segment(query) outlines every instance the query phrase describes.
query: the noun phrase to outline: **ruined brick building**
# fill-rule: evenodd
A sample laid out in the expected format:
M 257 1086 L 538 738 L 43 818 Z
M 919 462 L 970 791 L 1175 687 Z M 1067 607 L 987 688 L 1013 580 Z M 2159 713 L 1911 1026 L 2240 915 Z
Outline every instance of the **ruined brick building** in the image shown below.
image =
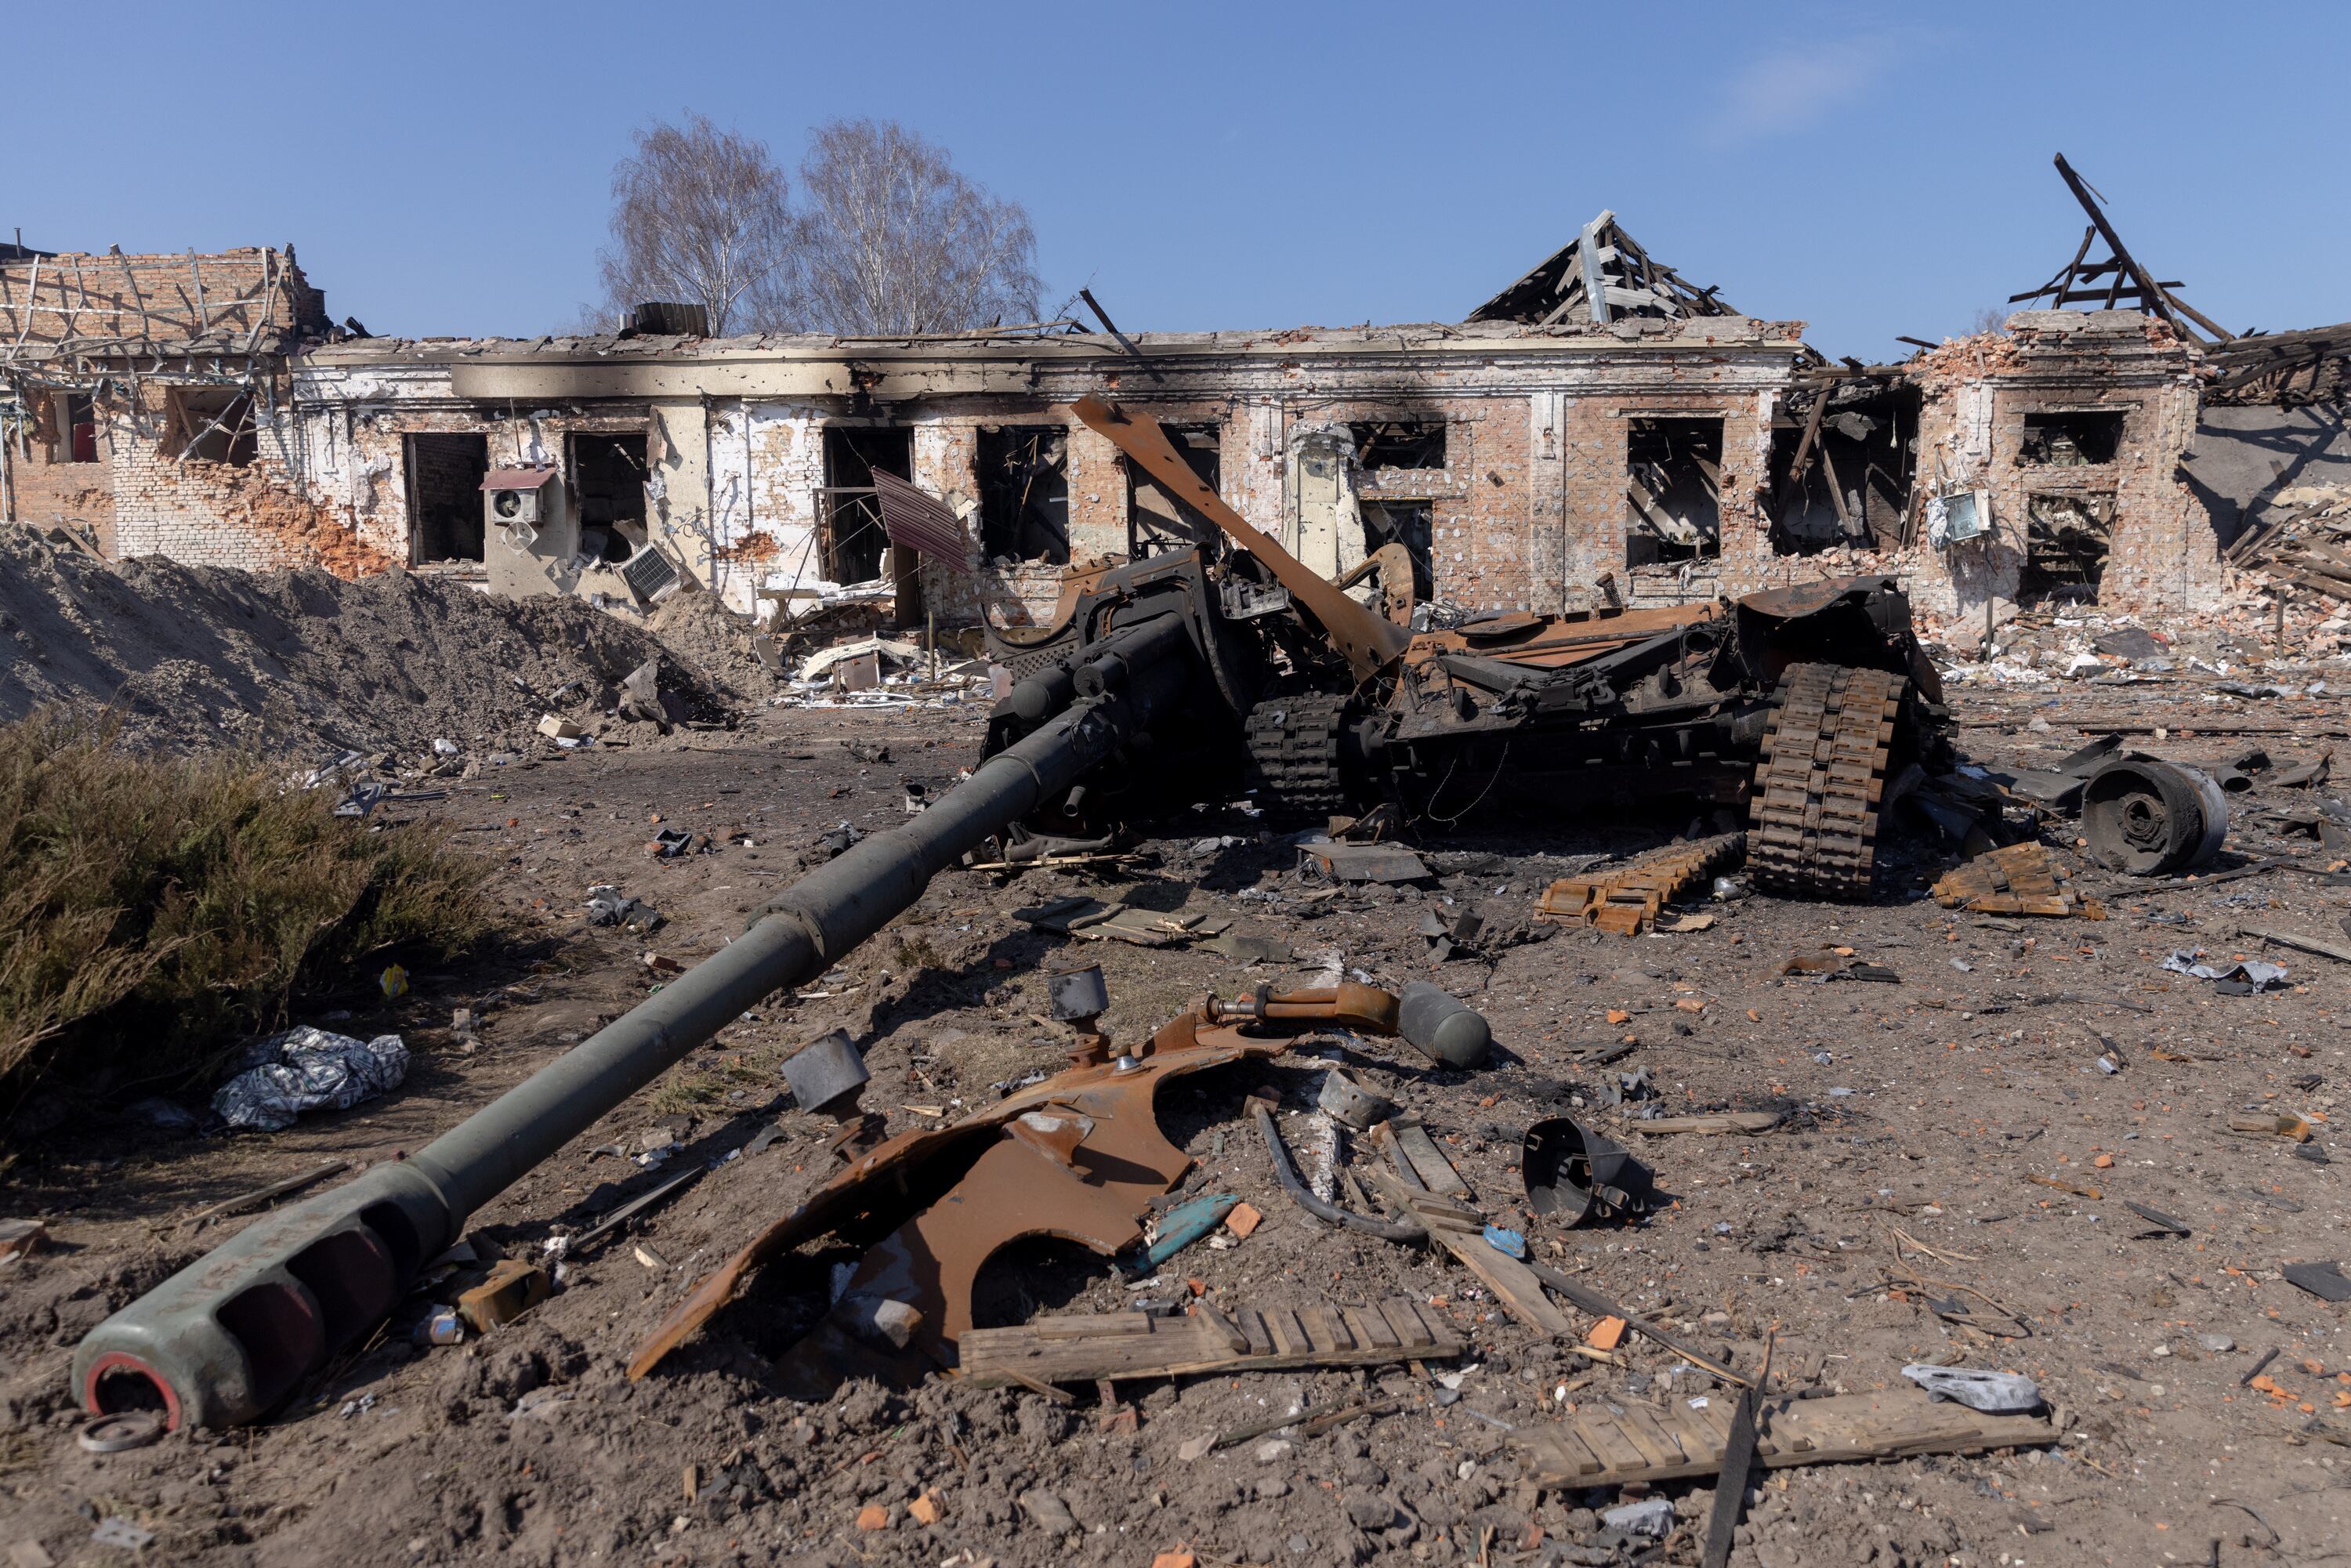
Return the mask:
M 1801 322 L 1753 319 L 1648 257 L 1606 213 L 1460 324 L 1125 336 L 1063 328 L 916 339 L 619 337 L 400 340 L 335 329 L 287 251 L 197 257 L 22 256 L 0 261 L 0 500 L 14 519 L 80 524 L 106 551 L 260 567 L 321 559 L 345 571 L 394 565 L 479 577 L 494 591 L 593 592 L 622 606 L 680 574 L 747 609 L 839 584 L 887 580 L 902 622 L 1025 619 L 1045 609 L 1064 562 L 1142 550 L 1199 525 L 1066 412 L 1083 393 L 1109 394 L 1172 425 L 1198 468 L 1249 520 L 1332 576 L 1391 540 L 1411 552 L 1423 593 L 1468 610 L 1675 602 L 1844 572 L 1897 572 L 1929 612 L 1964 616 L 1988 602 L 2068 598 L 2139 612 L 2189 608 L 2211 596 L 2221 574 L 2214 506 L 2182 465 L 2198 444 L 2204 348 L 2143 308 L 2024 310 L 2000 331 L 1926 350 L 1897 366 L 1833 365 L 1803 343 Z M 965 518 L 963 571 L 891 546 L 872 494 L 875 470 L 914 480 Z M 486 512 L 485 486 L 533 497 L 520 525 Z

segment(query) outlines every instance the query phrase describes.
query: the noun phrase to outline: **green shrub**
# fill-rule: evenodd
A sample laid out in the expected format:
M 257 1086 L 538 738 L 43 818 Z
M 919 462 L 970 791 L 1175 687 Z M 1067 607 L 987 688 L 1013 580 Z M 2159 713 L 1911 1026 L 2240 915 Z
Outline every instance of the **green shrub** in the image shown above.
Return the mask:
M 440 828 L 414 823 L 379 831 L 332 815 L 332 793 L 288 788 L 283 771 L 247 756 L 145 756 L 124 748 L 113 726 L 49 710 L 0 727 L 0 1115 L 44 1080 L 83 1092 L 126 1095 L 176 1089 L 210 1077 L 242 1040 L 282 1023 L 297 988 L 344 981 L 369 956 L 398 946 L 445 957 L 480 943 L 492 929 L 486 864 L 451 847 Z

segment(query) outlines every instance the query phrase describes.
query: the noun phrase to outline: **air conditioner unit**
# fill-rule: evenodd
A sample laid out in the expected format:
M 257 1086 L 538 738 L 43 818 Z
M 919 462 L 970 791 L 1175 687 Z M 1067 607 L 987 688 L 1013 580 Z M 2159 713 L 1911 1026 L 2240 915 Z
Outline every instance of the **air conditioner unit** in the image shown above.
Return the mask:
M 489 492 L 489 507 L 492 516 L 501 524 L 511 528 L 517 524 L 528 525 L 535 538 L 536 526 L 540 519 L 540 486 L 517 487 L 495 489 Z

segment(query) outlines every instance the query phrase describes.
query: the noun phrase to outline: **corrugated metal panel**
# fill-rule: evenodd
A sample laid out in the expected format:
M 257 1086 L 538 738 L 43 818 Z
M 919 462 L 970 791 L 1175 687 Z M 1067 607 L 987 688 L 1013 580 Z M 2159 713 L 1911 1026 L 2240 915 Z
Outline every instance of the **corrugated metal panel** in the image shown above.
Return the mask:
M 871 475 L 883 514 L 885 532 L 893 544 L 913 549 L 960 573 L 968 574 L 969 544 L 959 518 L 941 501 L 898 477 L 877 470 Z
M 540 468 L 509 468 L 493 469 L 486 474 L 480 486 L 483 491 L 511 489 L 528 490 L 535 489 L 557 477 L 557 471 L 552 466 Z

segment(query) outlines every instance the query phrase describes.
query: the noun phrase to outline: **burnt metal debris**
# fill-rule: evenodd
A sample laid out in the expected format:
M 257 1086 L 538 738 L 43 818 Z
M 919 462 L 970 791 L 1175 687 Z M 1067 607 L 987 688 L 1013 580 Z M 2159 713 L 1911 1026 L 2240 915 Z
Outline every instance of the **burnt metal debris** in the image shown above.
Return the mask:
M 2228 819 L 2227 796 L 2218 782 L 2206 773 L 2141 754 L 2133 754 L 2106 764 L 2087 780 L 2083 798 L 2082 824 L 2091 855 L 2105 867 L 2137 876 L 2162 875 L 2182 871 L 2209 860 L 2225 839 Z
M 1652 1195 L 1653 1172 L 1621 1145 L 1571 1117 L 1558 1117 L 1533 1124 L 1522 1140 L 1521 1167 L 1531 1210 L 1539 1215 L 1556 1215 L 1566 1224 L 1578 1225 L 1591 1219 L 1635 1217 L 1647 1211 Z
M 1410 583 L 1381 581 L 1384 616 L 1341 591 L 1250 526 L 1193 472 L 1157 423 L 1087 397 L 1076 415 L 1221 531 L 1235 549 L 1198 549 L 1118 567 L 1071 572 L 1048 625 L 989 632 L 998 660 L 1028 681 L 1048 682 L 1140 613 L 1180 614 L 1210 655 L 1225 712 L 1205 716 L 1188 742 L 1203 763 L 1245 761 L 1262 804 L 1279 815 L 1311 819 L 1395 800 L 1422 820 L 1446 825 L 1489 800 L 1539 794 L 1549 802 L 1612 803 L 1671 795 L 1749 812 L 1757 881 L 1773 890 L 1855 898 L 1867 894 L 1874 869 L 1878 817 L 1888 777 L 1915 760 L 1940 772 L 1949 740 L 1938 679 L 1913 633 L 1907 602 L 1892 579 L 1842 580 L 1667 609 L 1488 616 L 1452 629 L 1415 632 Z M 1008 706 L 998 719 L 1001 741 L 1020 734 L 1020 710 Z M 1341 874 L 1337 847 L 1316 851 Z M 1084 814 L 1065 807 L 1060 831 Z
M 426 1263 L 459 1239 L 472 1213 L 770 992 L 813 978 L 914 903 L 937 873 L 1072 789 L 1099 764 L 1144 738 L 1180 707 L 1205 674 L 1200 647 L 1180 617 L 1135 613 L 1050 678 L 1027 682 L 1006 705 L 1033 716 L 1018 740 L 1001 747 L 961 786 L 896 830 L 865 838 L 783 891 L 734 943 L 409 1158 L 377 1166 L 349 1184 L 267 1216 L 104 1321 L 81 1340 L 71 1368 L 74 1399 L 95 1414 L 162 1405 L 172 1426 L 226 1427 L 256 1419 L 391 1312 Z M 844 1142 L 853 1148 L 866 1129 L 861 1118 Z
M 825 1321 L 785 1357 L 778 1370 L 789 1387 L 824 1391 L 852 1367 L 904 1378 L 928 1365 L 956 1365 L 956 1344 L 972 1325 L 971 1289 L 982 1266 L 1003 1247 L 1027 1235 L 1056 1235 L 1113 1258 L 1142 1239 L 1141 1217 L 1151 1199 L 1175 1188 L 1193 1162 L 1161 1134 L 1153 1103 L 1164 1082 L 1220 1065 L 1285 1053 L 1301 1038 L 1335 1028 L 1391 1036 L 1399 1027 L 1395 998 L 1373 987 L 1346 985 L 1322 989 L 1260 992 L 1238 1002 L 1203 1001 L 1114 1061 L 1087 1060 L 946 1127 L 905 1133 L 861 1155 L 797 1209 L 777 1220 L 701 1282 L 636 1351 L 629 1373 L 641 1378 L 725 1308 L 762 1266 L 809 1240 L 849 1228 L 889 1229 L 864 1251 Z M 936 1202 L 910 1206 L 909 1192 L 939 1193 Z M 877 1332 L 895 1317 L 895 1333 Z
M 1010 685 L 991 713 L 982 765 L 893 831 L 854 841 L 785 890 L 728 947 L 414 1155 L 266 1218 L 98 1326 L 75 1354 L 74 1396 L 98 1415 L 159 1405 L 170 1427 L 256 1420 L 374 1327 L 490 1198 L 768 993 L 820 975 L 916 901 L 935 873 L 994 844 L 1105 845 L 1137 811 L 1251 781 L 1270 814 L 1350 813 L 1331 833 L 1377 831 L 1381 842 L 1304 844 L 1306 868 L 1352 888 L 1429 878 L 1432 862 L 1386 838 L 1415 821 L 1444 827 L 1508 786 L 1574 806 L 1668 796 L 1710 807 L 1717 832 L 1668 851 L 1640 891 L 1635 929 L 1744 856 L 1752 883 L 1771 892 L 1866 897 L 1888 797 L 1942 800 L 1933 820 L 1972 849 L 2025 789 L 1955 774 L 1942 695 L 1892 579 L 1849 579 L 1669 609 L 1501 615 L 1423 631 L 1400 551 L 1376 564 L 1364 602 L 1312 572 L 1226 507 L 1153 421 L 1087 399 L 1077 414 L 1224 536 L 1122 565 L 1072 568 L 1045 625 L 989 633 Z M 837 1031 L 803 1049 L 784 1069 L 801 1109 L 833 1121 L 837 1175 L 701 1281 L 633 1356 L 641 1378 L 720 1313 L 764 1265 L 825 1236 L 862 1246 L 823 1318 L 778 1364 L 784 1385 L 814 1395 L 856 1371 L 903 1378 L 956 1363 L 979 1270 L 1010 1241 L 1050 1234 L 1126 1262 L 1155 1258 L 1144 1222 L 1193 1165 L 1159 1130 L 1154 1099 L 1167 1081 L 1356 1034 L 1402 1038 L 1439 1074 L 1479 1068 L 1493 1050 L 1488 1020 L 1442 988 L 1415 980 L 1396 994 L 1356 984 L 1208 998 L 1144 1040 L 1111 1040 L 1102 973 L 1090 966 L 1050 976 L 1051 1013 L 1071 1037 L 1070 1068 L 946 1125 L 883 1137 L 885 1120 L 860 1103 L 868 1073 L 855 1041 Z M 1341 1207 L 1300 1178 L 1267 1103 L 1250 1106 L 1277 1182 L 1315 1220 L 1449 1251 L 1541 1333 L 1566 1329 L 1542 1291 L 1558 1278 L 1508 1249 L 1439 1145 L 1402 1106 L 1329 1071 L 1321 1124 L 1353 1127 L 1395 1165 L 1363 1170 L 1387 1214 Z M 2063 797 L 2078 785 L 2092 844 L 2111 835 L 2168 868 L 2216 844 L 2227 818 L 2188 773 L 2109 747 L 2061 764 Z M 1640 1218 L 1656 1199 L 1650 1168 L 1593 1128 L 1562 1118 L 1528 1134 L 1523 1166 L 1529 1207 L 1569 1220 Z M 1272 1348 L 1375 1357 L 1409 1341 L 1364 1320 L 1346 1333 L 1270 1330 Z M 1633 868 L 1617 867 L 1562 914 L 1605 925 Z M 516 1271 L 503 1312 L 525 1310 L 545 1277 Z M 1482 923 L 1465 911 L 1436 934 L 1466 952 Z M 1231 1206 L 1159 1238 L 1171 1249 L 1196 1238 Z M 1252 1331 L 1231 1354 L 1262 1355 Z

